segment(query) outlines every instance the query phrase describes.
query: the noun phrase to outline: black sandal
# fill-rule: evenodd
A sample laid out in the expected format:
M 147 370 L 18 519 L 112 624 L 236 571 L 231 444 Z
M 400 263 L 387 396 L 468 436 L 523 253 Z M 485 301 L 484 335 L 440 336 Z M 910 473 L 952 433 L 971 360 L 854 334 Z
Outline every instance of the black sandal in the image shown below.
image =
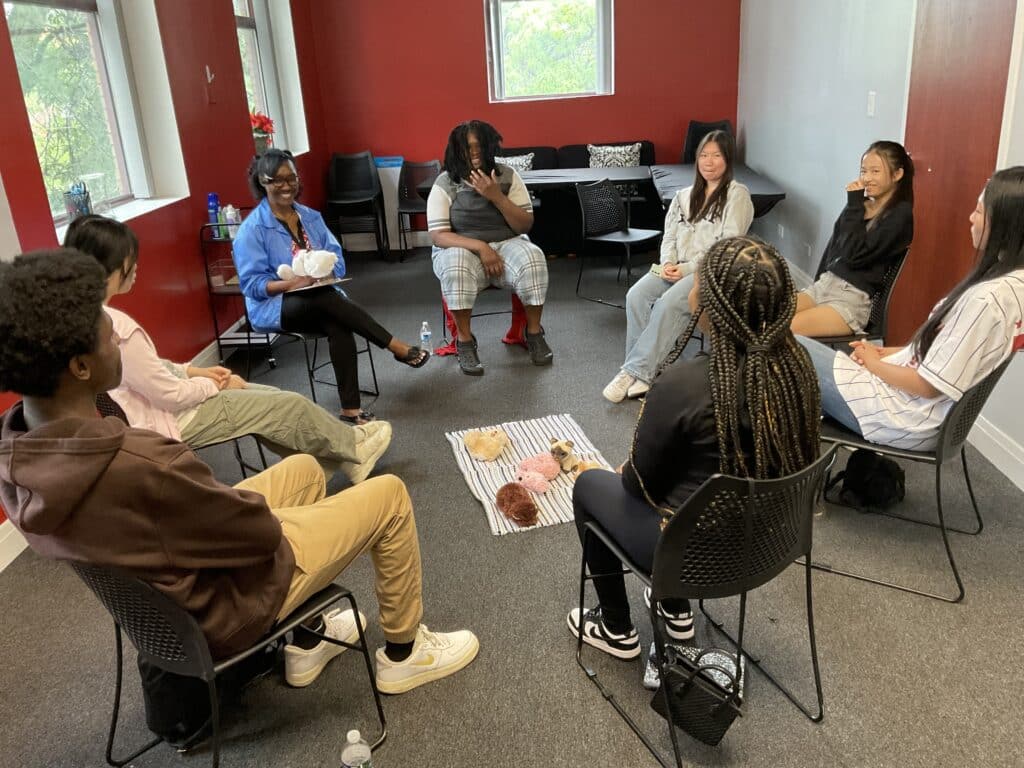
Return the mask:
M 422 349 L 416 346 L 411 346 L 405 356 L 394 355 L 395 360 L 414 368 L 419 368 L 423 366 L 430 357 L 430 352 Z
M 376 420 L 376 416 L 371 412 L 361 410 L 357 415 L 351 416 L 344 414 L 339 414 L 338 417 L 340 421 L 356 426 L 364 425 Z

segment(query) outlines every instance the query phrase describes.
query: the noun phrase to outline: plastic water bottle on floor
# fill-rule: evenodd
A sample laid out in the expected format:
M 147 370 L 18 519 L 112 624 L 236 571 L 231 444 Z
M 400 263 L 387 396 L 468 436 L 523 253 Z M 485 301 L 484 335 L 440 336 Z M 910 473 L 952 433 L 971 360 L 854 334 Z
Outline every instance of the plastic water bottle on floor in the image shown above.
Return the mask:
M 421 326 L 420 333 L 420 349 L 433 353 L 432 342 L 432 332 L 428 322 L 424 321 Z
M 372 768 L 372 764 L 371 760 L 372 752 L 368 743 L 361 738 L 361 733 L 357 730 L 351 730 L 347 733 L 346 744 L 342 751 L 341 758 L 343 768 Z

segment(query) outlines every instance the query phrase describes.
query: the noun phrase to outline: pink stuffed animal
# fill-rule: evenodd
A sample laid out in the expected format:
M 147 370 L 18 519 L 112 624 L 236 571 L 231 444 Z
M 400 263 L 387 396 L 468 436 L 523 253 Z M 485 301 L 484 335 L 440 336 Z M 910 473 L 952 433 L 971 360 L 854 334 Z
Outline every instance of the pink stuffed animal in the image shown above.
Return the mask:
M 535 472 L 541 474 L 545 480 L 550 481 L 558 477 L 561 471 L 561 467 L 559 462 L 549 451 L 524 458 L 518 465 L 518 471 L 525 472 Z
M 516 476 L 516 481 L 528 490 L 537 493 L 544 493 L 549 489 L 550 485 L 548 481 L 538 472 L 518 470 Z

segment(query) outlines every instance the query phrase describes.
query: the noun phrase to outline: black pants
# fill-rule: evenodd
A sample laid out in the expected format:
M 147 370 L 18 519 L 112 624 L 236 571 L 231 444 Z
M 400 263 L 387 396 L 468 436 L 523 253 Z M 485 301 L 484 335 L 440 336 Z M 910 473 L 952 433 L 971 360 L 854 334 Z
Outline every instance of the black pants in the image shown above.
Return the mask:
M 653 565 L 653 557 L 661 532 L 660 525 L 661 515 L 642 499 L 635 497 L 625 489 L 620 474 L 602 470 L 591 470 L 581 474 L 574 485 L 573 498 L 575 522 L 582 542 L 585 522 L 594 521 L 649 575 Z M 597 594 L 606 626 L 613 632 L 623 632 L 632 626 L 624 577 L 622 573 L 595 579 L 593 583 Z M 622 564 L 607 546 L 594 536 L 589 536 L 585 556 L 591 574 L 613 573 L 621 570 Z M 689 609 L 687 600 L 667 600 L 662 603 L 665 610 L 675 614 Z
M 303 333 L 323 333 L 327 335 L 331 362 L 335 373 L 342 409 L 360 408 L 360 395 L 358 377 L 357 349 L 353 333 L 360 335 L 381 348 L 387 347 L 393 337 L 362 308 L 341 291 L 329 288 L 321 288 L 302 292 L 284 294 L 281 315 L 281 330 Z

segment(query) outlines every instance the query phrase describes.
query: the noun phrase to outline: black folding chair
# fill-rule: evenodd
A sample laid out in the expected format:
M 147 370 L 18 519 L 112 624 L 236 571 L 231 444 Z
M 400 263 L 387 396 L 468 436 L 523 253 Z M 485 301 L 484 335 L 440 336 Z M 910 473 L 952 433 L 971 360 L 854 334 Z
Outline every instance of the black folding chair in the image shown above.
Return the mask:
M 213 768 L 219 766 L 220 744 L 220 715 L 215 681 L 217 676 L 266 648 L 342 599 L 347 600 L 358 617 L 355 597 L 345 588 L 332 584 L 314 595 L 250 648 L 227 659 L 213 660 L 206 640 L 196 620 L 168 597 L 147 583 L 117 569 L 71 562 L 72 567 L 114 618 L 116 658 L 114 703 L 105 756 L 109 765 L 119 768 L 126 765 L 161 742 L 158 737 L 122 759 L 112 756 L 121 700 L 123 656 L 122 630 L 126 633 L 143 661 L 173 674 L 197 678 L 206 683 L 209 696 L 212 726 L 211 747 Z M 376 706 L 381 733 L 371 745 L 374 750 L 386 739 L 386 722 L 362 625 L 357 621 L 360 642 L 353 644 L 312 632 L 323 640 L 358 651 L 363 655 Z
M 850 450 L 864 448 L 883 455 L 929 464 L 935 466 L 935 490 L 938 523 L 913 518 L 890 512 L 880 512 L 887 516 L 939 529 L 947 556 L 958 590 L 956 595 L 951 597 L 921 590 L 866 575 L 843 570 L 819 563 L 811 564 L 815 569 L 848 577 L 946 602 L 957 603 L 965 597 L 965 588 L 957 567 L 948 536 L 949 531 L 978 536 L 984 526 L 970 480 L 964 444 L 969 433 L 989 396 L 1012 359 L 1012 356 L 966 393 L 949 411 L 940 429 L 936 448 L 932 451 L 918 451 L 901 449 L 872 443 L 831 419 L 826 419 L 822 428 L 822 440 Z M 943 465 L 959 452 L 965 480 L 976 520 L 973 531 L 948 526 L 945 521 L 942 500 L 941 474 Z
M 321 362 L 318 358 L 319 352 L 319 340 L 327 338 L 325 333 L 303 333 L 284 331 L 277 331 L 281 335 L 301 343 L 304 351 L 305 363 L 311 394 L 311 400 L 318 403 L 315 384 L 319 383 L 336 387 L 336 382 L 328 379 L 318 378 L 316 374 L 319 370 L 331 364 L 330 358 Z M 376 373 L 372 349 L 370 342 L 364 339 L 364 347 L 358 350 L 357 355 L 367 354 L 373 383 L 373 389 L 360 388 L 360 393 L 376 397 L 379 396 L 379 385 Z M 312 356 L 310 352 L 310 342 L 312 342 Z
M 650 618 L 661 680 L 666 678 L 665 634 L 661 619 L 657 616 L 660 602 L 667 599 L 697 599 L 704 614 L 724 634 L 742 654 L 812 722 L 823 720 L 823 697 L 814 626 L 810 560 L 814 511 L 826 473 L 834 459 L 835 449 L 831 449 L 809 466 L 794 475 L 772 480 L 753 480 L 716 474 L 704 483 L 674 515 L 660 536 L 650 574 L 636 564 L 611 536 L 595 521 L 585 523 L 578 606 L 582 617 L 586 582 L 613 574 L 587 574 L 585 552 L 592 536 L 602 541 L 625 564 L 622 573 L 634 572 L 651 590 Z M 800 557 L 804 557 L 807 622 L 818 712 L 814 713 L 742 648 L 747 593 L 773 579 Z M 581 668 L 663 767 L 668 765 L 651 741 L 582 659 L 582 633 L 577 640 L 576 660 Z M 705 610 L 704 600 L 733 596 L 740 595 L 738 634 L 734 640 Z M 676 765 L 683 766 L 673 719 L 673 702 L 665 689 L 665 702 Z
M 871 298 L 871 306 L 869 320 L 862 332 L 853 334 L 824 337 L 817 337 L 818 341 L 834 348 L 840 348 L 845 351 L 851 341 L 860 340 L 878 340 L 884 345 L 887 334 L 887 327 L 888 315 L 893 289 L 906 262 L 909 252 L 909 248 L 903 251 L 890 265 L 883 276 L 882 283 L 879 289 Z
M 622 245 L 625 250 L 624 257 L 628 284 L 631 279 L 631 255 L 633 246 L 654 241 L 661 237 L 662 231 L 630 228 L 623 200 L 616 186 L 606 179 L 588 184 L 575 184 L 582 212 L 583 236 L 585 240 L 598 243 Z M 623 309 L 624 305 L 608 301 L 602 298 L 588 296 L 580 293 L 585 257 L 582 253 L 579 259 L 579 272 L 576 287 L 576 295 L 586 300 Z M 619 275 L 623 264 L 620 259 Z
M 334 226 L 336 234 L 353 233 L 374 233 L 378 255 L 384 257 L 390 253 L 383 194 L 373 155 L 369 150 L 354 154 L 334 154 L 331 159 L 328 174 L 327 203 L 327 223 Z
M 403 162 L 398 181 L 398 201 L 397 210 L 401 253 L 400 261 L 404 261 L 405 256 L 409 249 L 407 232 L 412 230 L 411 216 L 426 213 L 426 202 L 418 191 L 418 185 L 435 179 L 440 174 L 440 162 L 435 159 L 425 162 Z M 408 217 L 409 227 L 404 226 Z

